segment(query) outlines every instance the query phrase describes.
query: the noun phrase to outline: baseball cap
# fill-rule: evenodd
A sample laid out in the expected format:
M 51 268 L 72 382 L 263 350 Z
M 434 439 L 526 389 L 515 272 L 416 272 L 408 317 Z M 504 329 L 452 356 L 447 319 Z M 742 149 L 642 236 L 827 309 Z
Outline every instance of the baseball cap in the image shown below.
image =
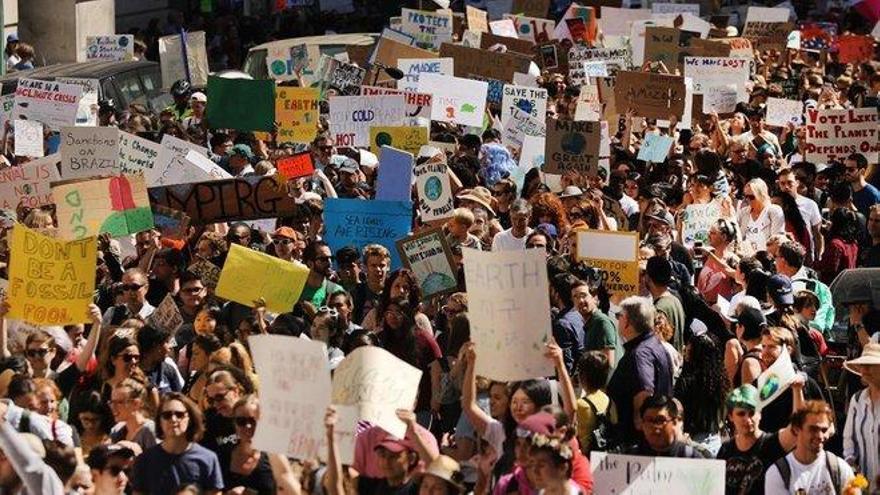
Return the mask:
M 356 173 L 359 168 L 357 162 L 350 158 L 345 158 L 338 167 L 338 171 L 341 173 Z
M 273 237 L 281 237 L 293 240 L 296 240 L 297 238 L 296 232 L 291 227 L 283 226 L 280 227 L 274 232 Z
M 767 284 L 767 290 L 775 305 L 792 305 L 794 302 L 793 290 L 790 278 L 784 275 L 779 274 L 775 274 L 768 279 Z
M 542 223 L 537 226 L 536 231 L 542 231 L 547 235 L 554 239 L 557 238 L 558 233 L 557 229 L 553 224 L 547 223 Z
M 20 40 L 19 39 L 16 33 L 12 33 L 8 35 L 6 40 L 7 44 L 10 43 L 18 42 Z
M 741 309 L 735 319 L 732 319 L 744 327 L 743 338 L 746 340 L 752 340 L 759 337 L 767 324 L 766 318 L 761 310 L 750 306 L 746 306 Z
M 253 160 L 254 156 L 250 146 L 243 144 L 235 144 L 230 150 L 228 154 L 231 156 L 234 155 L 245 156 L 248 160 Z
M 383 448 L 393 453 L 399 453 L 407 450 L 416 451 L 416 448 L 413 442 L 407 438 L 399 439 L 388 433 L 373 449 Z
M 196 92 L 191 95 L 190 99 L 199 102 L 206 103 L 207 99 L 206 95 L 202 92 Z
M 758 391 L 752 384 L 745 384 L 731 391 L 726 398 L 726 405 L 729 411 L 730 410 L 737 408 L 756 410 L 758 405 Z
M 130 459 L 135 456 L 135 452 L 131 449 L 118 444 L 111 444 L 107 445 L 100 445 L 93 448 L 87 457 L 86 462 L 90 468 L 100 470 L 105 468 L 111 457 L 118 457 L 124 459 Z

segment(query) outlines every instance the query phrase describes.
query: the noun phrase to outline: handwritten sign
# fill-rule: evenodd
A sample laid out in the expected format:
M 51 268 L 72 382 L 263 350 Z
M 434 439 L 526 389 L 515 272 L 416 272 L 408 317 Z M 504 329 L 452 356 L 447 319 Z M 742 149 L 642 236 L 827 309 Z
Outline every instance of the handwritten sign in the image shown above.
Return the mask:
M 162 148 L 161 144 L 133 135 L 123 131 L 119 131 L 118 136 L 118 164 L 121 173 L 133 175 L 146 175 L 154 168 L 160 152 Z
M 603 284 L 610 293 L 623 296 L 638 295 L 639 286 L 638 247 L 639 241 L 637 232 L 619 232 L 592 230 L 579 230 L 577 234 L 577 260 L 587 260 L 592 266 L 603 270 L 602 275 Z
M 456 77 L 444 76 L 433 74 L 422 74 L 419 81 L 419 92 L 432 94 L 434 98 L 432 104 L 432 120 L 455 123 L 467 126 L 478 127 L 482 126 L 485 111 L 488 86 L 487 82 L 477 81 Z
M 787 44 L 789 34 L 794 28 L 793 24 L 786 22 L 757 21 L 748 21 L 744 28 L 743 37 L 750 40 L 755 50 L 764 51 L 773 49 L 778 50 L 784 50 Z
M 807 120 L 807 142 L 805 159 L 814 163 L 826 163 L 835 159 L 841 160 L 852 153 L 862 153 L 867 159 L 869 163 L 877 163 L 880 150 L 880 139 L 877 109 L 873 107 L 842 110 L 818 109 L 808 109 L 806 114 Z
M 438 50 L 443 42 L 451 42 L 453 38 L 453 16 L 451 11 L 426 11 L 401 8 L 401 30 L 416 39 L 416 45 L 420 48 Z
M 350 147 L 367 147 L 370 143 L 370 126 L 402 126 L 405 115 L 405 101 L 402 95 L 382 95 L 380 96 L 330 96 L 329 101 L 331 130 L 334 135 L 334 141 L 337 146 Z
M 134 54 L 134 36 L 129 34 L 115 35 L 91 36 L 86 36 L 86 60 L 95 60 L 128 61 L 133 60 Z
M 470 5 L 466 5 L 466 17 L 468 30 L 484 33 L 489 31 L 488 24 L 488 17 L 486 11 L 474 7 Z
M 307 151 L 279 159 L 276 166 L 278 173 L 286 179 L 301 177 L 313 175 L 315 168 L 310 152 Z
M 193 149 L 183 146 L 179 148 L 163 145 L 156 160 L 155 166 L 151 169 L 145 169 L 144 175 L 150 187 L 199 182 L 232 178 L 231 175 L 211 160 L 203 153 L 206 149 L 193 145 Z M 163 143 L 169 136 L 165 135 Z
M 454 205 L 447 165 L 444 159 L 430 160 L 415 167 L 413 173 L 416 179 L 416 187 L 420 217 L 423 222 L 429 222 L 449 217 L 452 213 Z
M 443 58 L 413 59 L 407 58 L 402 58 L 398 60 L 398 67 L 404 74 L 404 78 L 397 81 L 397 88 L 401 90 L 410 91 L 414 92 L 418 90 L 418 83 L 420 75 L 427 73 L 445 75 L 451 76 L 454 75 L 454 59 L 445 57 Z
M 174 334 L 179 327 L 183 324 L 183 319 L 178 307 L 172 295 L 168 293 L 154 311 L 148 318 L 148 322 L 153 326 L 157 328 L 162 329 Z
M 626 495 L 640 495 L 652 493 L 670 493 L 716 495 L 723 495 L 725 491 L 725 461 L 709 459 L 690 459 L 634 456 L 593 451 L 590 457 L 590 464 L 596 493 L 602 493 Z
M 31 208 L 54 203 L 50 185 L 51 182 L 60 180 L 56 164 L 60 158 L 58 154 L 53 154 L 24 164 L 16 167 L 10 167 L 0 170 L 0 208 L 15 210 L 19 203 Z
M 628 70 L 632 64 L 632 51 L 628 48 L 588 48 L 583 45 L 575 45 L 569 50 L 568 55 L 569 77 L 577 84 L 587 84 L 587 77 L 599 77 L 588 74 L 586 63 L 604 62 L 606 70 L 612 70 L 612 72 L 619 70 Z
M 79 239 L 108 232 L 112 237 L 119 237 L 147 230 L 154 226 L 153 218 L 148 199 L 145 182 L 143 176 L 116 176 L 107 178 L 73 181 L 66 181 L 52 184 L 52 193 L 56 199 L 59 236 L 64 239 Z
M 278 143 L 309 143 L 316 137 L 318 130 L 318 122 L 320 110 L 319 105 L 319 90 L 315 88 L 283 87 L 276 87 L 275 116 L 278 127 L 276 139 Z
M 521 15 L 505 14 L 505 19 L 509 19 L 513 21 L 516 37 L 533 42 L 545 42 L 556 37 L 554 31 L 556 23 L 550 19 L 538 18 Z
M 251 307 L 255 307 L 255 301 L 262 299 L 268 310 L 278 313 L 291 311 L 299 298 L 310 270 L 300 263 L 286 261 L 236 244 L 232 244 L 222 270 L 216 289 L 216 294 L 220 297 Z
M 40 234 L 20 224 L 13 227 L 10 254 L 8 299 L 10 304 L 9 318 L 22 320 L 37 325 L 64 325 L 81 323 L 89 321 L 87 309 L 94 296 L 97 245 L 95 238 L 64 242 Z
M 339 95 L 353 95 L 357 93 L 357 89 L 362 83 L 367 74 L 367 70 L 356 65 L 346 63 L 334 58 L 323 55 L 322 57 L 323 65 L 321 78 L 323 91 L 330 89 L 335 89 Z
M 502 132 L 502 141 L 505 145 L 515 149 L 522 148 L 524 140 L 529 136 L 537 136 L 543 138 L 546 134 L 546 127 L 543 122 L 533 118 L 528 114 L 515 108 L 510 117 L 504 124 Z
M 723 86 L 711 86 L 705 89 L 703 95 L 702 109 L 703 113 L 708 114 L 714 112 L 719 114 L 730 113 L 735 110 L 738 99 L 738 91 L 736 85 L 727 85 Z
M 20 78 L 16 87 L 14 103 L 11 116 L 12 119 L 22 119 L 39 121 L 53 130 L 75 125 L 82 90 L 79 86 L 68 84 L 24 78 Z
M 748 101 L 748 94 L 745 87 L 750 75 L 750 62 L 744 59 L 719 57 L 684 57 L 684 75 L 693 79 L 694 87 L 694 94 L 704 94 L 709 87 L 722 87 L 730 85 L 735 86 L 739 93 L 738 101 Z
M 118 162 L 119 153 L 118 146 L 118 129 L 114 127 L 64 127 L 61 131 L 60 151 L 61 155 L 61 174 L 64 179 L 89 178 L 105 175 L 114 175 L 119 173 Z
M 415 127 L 409 126 L 381 126 L 370 128 L 370 147 L 372 152 L 378 154 L 383 146 L 391 146 L 415 155 L 423 145 L 428 144 L 428 128 L 420 126 Z
M 325 221 L 325 240 L 335 251 L 346 246 L 354 246 L 361 247 L 367 244 L 375 243 L 387 246 L 407 235 L 410 231 L 412 212 L 412 205 L 410 201 L 366 201 L 354 199 L 344 199 L 332 198 L 325 201 L 324 217 Z M 400 267 L 400 261 L 393 249 L 391 253 L 393 267 Z
M 759 398 L 758 409 L 759 411 L 771 403 L 783 393 L 791 384 L 797 375 L 792 363 L 788 349 L 783 345 L 782 351 L 773 364 L 761 373 L 757 379 L 757 386 Z
M 529 87 L 506 84 L 503 88 L 503 93 L 501 119 L 505 123 L 512 113 L 514 109 L 518 109 L 528 114 L 532 117 L 540 121 L 544 120 L 546 113 L 546 105 L 548 97 L 547 90 Z
M 89 78 L 57 77 L 54 81 L 61 83 L 78 85 L 82 88 L 82 94 L 80 99 L 75 122 L 77 126 L 98 126 L 98 112 L 99 90 L 100 80 Z
M 620 71 L 617 76 L 614 92 L 615 103 L 618 109 L 632 108 L 638 116 L 647 118 L 668 119 L 671 115 L 682 116 L 685 109 L 685 97 L 686 91 L 683 77 L 661 74 Z
M 467 248 L 462 250 L 471 321 L 471 338 L 480 357 L 477 361 L 476 374 L 502 381 L 514 381 L 552 375 L 552 365 L 542 354 L 550 326 L 550 313 L 546 264 L 546 253 L 539 249 L 520 251 L 483 252 Z
M 767 110 L 766 121 L 766 125 L 783 127 L 790 123 L 799 126 L 803 119 L 803 103 L 798 100 L 793 100 L 769 97 L 766 106 Z
M 300 459 L 317 459 L 325 443 L 324 415 L 330 403 L 331 381 L 326 347 L 323 342 L 307 340 L 291 336 L 273 335 L 254 335 L 249 337 L 248 342 L 256 370 L 260 377 L 261 416 L 253 439 L 255 447 L 261 450 Z
M 665 160 L 669 153 L 670 148 L 673 144 L 674 138 L 670 136 L 651 134 L 646 134 L 644 141 L 639 151 L 637 159 L 657 163 L 661 163 Z
M 717 221 L 720 217 L 721 213 L 720 207 L 717 202 L 712 202 L 707 204 L 694 204 L 688 205 L 682 213 L 682 236 L 684 245 L 689 248 L 692 248 L 695 242 L 701 242 L 705 245 L 708 245 L 708 233 L 710 229 Z
M 560 119 L 549 119 L 547 127 L 546 152 L 546 161 L 544 171 L 550 173 L 560 173 L 571 170 L 590 175 L 595 175 L 598 171 L 599 151 L 601 139 L 601 127 L 599 122 L 571 121 Z
M 382 95 L 401 95 L 404 97 L 406 106 L 405 111 L 404 125 L 411 126 L 427 126 L 431 118 L 432 104 L 433 99 L 430 94 L 415 92 L 404 91 L 388 88 L 384 88 L 372 86 L 361 86 L 361 96 Z
M 441 45 L 440 56 L 445 57 L 451 57 L 455 59 L 455 76 L 461 78 L 469 78 L 476 75 L 511 83 L 514 72 L 528 73 L 531 61 L 531 57 L 511 52 L 503 53 L 476 48 L 471 48 L 447 43 Z
M 42 157 L 45 155 L 44 146 L 44 141 L 43 126 L 39 121 L 19 120 L 13 121 L 14 133 L 15 156 L 27 157 Z
M 518 34 L 513 19 L 507 18 L 489 22 L 489 28 L 491 33 L 498 36 L 513 38 L 517 38 Z
M 457 279 L 457 266 L 453 259 L 452 254 L 441 229 L 436 228 L 420 232 L 409 237 L 396 241 L 397 249 L 406 268 L 412 271 L 421 289 L 422 297 L 426 300 L 436 295 L 455 292 L 458 288 Z

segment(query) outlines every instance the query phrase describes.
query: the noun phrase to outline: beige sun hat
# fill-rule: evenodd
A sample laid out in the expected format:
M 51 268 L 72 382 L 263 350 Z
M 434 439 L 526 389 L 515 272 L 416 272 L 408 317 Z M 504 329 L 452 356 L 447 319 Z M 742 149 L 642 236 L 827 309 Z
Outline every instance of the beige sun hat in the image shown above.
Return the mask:
M 492 208 L 493 198 L 491 193 L 486 187 L 478 186 L 471 189 L 465 189 L 457 195 L 457 198 L 463 200 L 469 200 L 477 203 L 485 207 L 493 218 L 496 214 L 493 207 Z
M 860 357 L 845 362 L 844 367 L 849 371 L 857 375 L 861 376 L 861 372 L 858 368 L 859 366 L 874 365 L 880 365 L 880 344 L 876 343 L 869 343 L 864 346 Z
M 434 476 L 445 481 L 460 491 L 464 491 L 463 478 L 460 471 L 460 464 L 450 457 L 444 455 L 440 455 L 429 464 L 423 474 Z

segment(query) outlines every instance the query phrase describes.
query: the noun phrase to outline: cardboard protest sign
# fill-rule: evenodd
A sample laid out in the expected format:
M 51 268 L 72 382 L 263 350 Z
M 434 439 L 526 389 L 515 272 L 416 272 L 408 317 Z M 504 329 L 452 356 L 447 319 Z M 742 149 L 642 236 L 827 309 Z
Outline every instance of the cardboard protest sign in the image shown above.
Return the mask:
M 510 12 L 526 16 L 542 18 L 547 16 L 551 1 L 552 0 L 513 0 Z
M 646 493 L 667 493 L 721 495 L 725 494 L 725 461 L 712 459 L 681 459 L 661 457 L 650 457 L 616 454 L 594 451 L 590 455 L 590 464 L 596 493 L 615 493 L 631 495 Z
M 618 75 L 614 88 L 615 103 L 619 111 L 623 112 L 628 108 L 632 108 L 636 115 L 647 118 L 667 119 L 672 115 L 680 116 L 684 114 L 685 104 L 685 86 L 683 77 L 670 75 L 638 72 L 620 71 Z
M 736 85 L 726 85 L 724 86 L 710 86 L 704 89 L 702 97 L 702 112 L 706 114 L 714 112 L 720 115 L 733 112 L 735 110 L 738 99 L 738 90 Z
M 482 126 L 485 111 L 488 86 L 486 82 L 470 80 L 457 77 L 443 76 L 432 74 L 424 74 L 420 77 L 419 86 L 419 92 L 433 94 L 432 111 L 432 120 L 455 123 L 467 126 L 478 127 Z
M 641 146 L 637 157 L 638 159 L 655 163 L 662 163 L 668 156 L 670 148 L 674 142 L 674 138 L 670 136 L 653 134 L 646 133 L 644 140 Z
M 554 30 L 556 25 L 554 21 L 550 19 L 523 16 L 521 15 L 505 14 L 505 19 L 509 19 L 513 21 L 517 37 L 536 43 L 548 41 L 555 38 Z
M 745 21 L 746 24 L 756 21 L 785 23 L 783 22 L 788 22 L 792 12 L 788 9 L 783 7 L 767 7 L 748 5 Z
M 263 300 L 268 310 L 277 313 L 289 312 L 297 302 L 302 291 L 309 273 L 308 267 L 297 262 L 291 262 L 235 244 L 231 244 L 226 260 L 223 266 L 215 292 L 218 296 L 253 308 L 256 301 Z
M 108 232 L 113 238 L 137 233 L 151 228 L 155 225 L 147 196 L 145 182 L 143 176 L 115 176 L 105 178 L 85 180 L 65 181 L 52 184 L 52 193 L 56 199 L 59 237 L 63 239 L 79 239 Z
M 170 35 L 159 38 L 159 46 L 160 66 L 164 88 L 169 88 L 178 80 L 187 80 L 194 86 L 207 86 L 209 71 L 204 31 L 186 32 L 185 47 L 179 34 Z M 184 52 L 187 56 L 184 62 Z
M 781 127 L 791 123 L 799 126 L 803 119 L 803 103 L 798 100 L 792 100 L 770 97 L 767 98 L 766 107 L 767 112 L 765 120 L 766 124 L 770 126 L 777 126 Z
M 116 35 L 92 36 L 86 36 L 86 60 L 94 60 L 127 61 L 133 60 L 134 54 L 134 36 L 129 34 Z
M 497 45 L 502 45 L 506 47 L 509 52 L 515 52 L 524 56 L 531 57 L 534 52 L 535 43 L 529 40 L 512 37 L 505 37 L 490 33 L 481 33 L 479 45 L 475 47 L 477 48 L 488 50 Z
M 389 201 L 409 201 L 411 197 L 411 188 L 413 173 L 413 154 L 386 145 L 381 147 L 378 155 L 379 159 L 378 175 L 375 199 Z
M 418 369 L 399 359 L 389 352 L 377 346 L 364 346 L 356 349 L 345 358 L 336 369 L 332 378 L 332 391 L 331 400 L 333 404 L 357 406 L 359 419 L 380 427 L 398 438 L 404 438 L 406 425 L 397 418 L 396 410 L 400 408 L 412 408 L 417 395 L 422 372 Z
M 10 248 L 9 280 L 8 299 L 10 306 L 8 318 L 21 320 L 38 325 L 65 325 L 89 322 L 88 307 L 93 301 L 94 294 L 97 247 L 95 237 L 69 242 L 64 242 L 45 236 L 20 224 L 13 227 Z
M 59 159 L 59 154 L 53 154 L 39 159 L 30 161 L 20 166 L 7 168 L 0 170 L 0 208 L 7 210 L 15 210 L 20 203 L 30 208 L 34 208 L 54 203 L 50 182 L 61 180 L 56 165 Z
M 684 245 L 691 249 L 696 241 L 708 246 L 708 232 L 721 216 L 721 210 L 718 202 L 713 201 L 707 204 L 694 204 L 688 205 L 682 213 L 681 220 L 682 240 Z
M 255 447 L 263 451 L 280 454 L 297 459 L 317 459 L 326 441 L 325 437 L 324 418 L 330 402 L 331 389 L 330 372 L 326 347 L 323 342 L 282 335 L 251 335 L 248 340 L 256 371 L 261 378 L 260 386 L 261 415 L 253 439 Z
M 201 259 L 190 265 L 186 270 L 192 273 L 196 274 L 209 289 L 215 289 L 220 277 L 221 272 L 221 268 L 207 260 Z
M 872 59 L 874 52 L 874 41 L 873 37 L 865 35 L 844 35 L 837 38 L 838 58 L 839 63 L 861 63 Z
M 501 381 L 514 381 L 547 376 L 553 373 L 552 364 L 542 355 L 551 325 L 546 264 L 546 253 L 541 249 L 489 252 L 483 252 L 467 248 L 462 250 L 471 324 L 471 339 L 475 344 L 478 357 L 476 371 L 478 375 Z
M 742 37 L 736 38 L 728 38 L 723 40 L 730 48 L 729 56 L 735 58 L 744 58 L 750 60 L 754 58 L 754 53 L 752 44 L 749 39 Z
M 405 115 L 405 98 L 401 95 L 382 95 L 380 96 L 331 96 L 329 100 L 330 117 L 329 119 L 336 146 L 365 147 L 370 146 L 370 128 L 374 126 L 402 126 Z
M 390 146 L 410 153 L 414 155 L 418 152 L 420 148 L 428 143 L 428 128 L 420 126 L 416 127 L 406 126 L 375 126 L 370 128 L 370 148 L 373 153 L 378 154 L 383 146 Z
M 600 98 L 598 85 L 591 81 L 581 86 L 581 91 L 578 97 L 576 105 L 574 120 L 579 121 L 600 121 L 602 114 L 602 102 Z
M 278 126 L 276 140 L 277 144 L 288 143 L 309 143 L 317 136 L 320 111 L 319 102 L 319 90 L 314 88 L 284 87 L 277 87 L 276 91 L 275 104 L 275 121 Z
M 389 246 L 395 241 L 404 237 L 409 233 L 412 219 L 412 201 L 382 201 L 332 198 L 325 201 L 325 240 L 335 251 L 346 246 L 355 246 L 359 247 L 374 243 Z M 400 261 L 395 251 L 391 249 L 392 267 L 400 267 Z
M 786 22 L 750 21 L 745 25 L 742 36 L 751 41 L 752 45 L 756 50 L 763 51 L 775 49 L 780 51 L 785 49 L 788 39 L 789 34 L 794 28 L 793 24 Z
M 119 155 L 118 144 L 118 138 L 119 130 L 114 127 L 64 127 L 61 131 L 60 151 L 61 155 L 61 174 L 64 179 L 87 178 L 110 175 L 114 175 L 119 173 L 118 159 Z
M 487 13 L 483 10 L 474 7 L 470 5 L 466 5 L 466 14 L 468 30 L 484 33 L 489 32 Z
M 432 58 L 437 57 L 437 53 L 389 39 L 385 37 L 380 37 L 377 41 L 373 52 L 369 61 L 372 64 L 381 64 L 387 67 L 397 67 L 399 58 Z M 382 84 L 394 83 L 394 80 L 382 70 L 375 67 L 369 71 L 365 80 L 370 81 L 373 85 Z M 450 55 L 440 55 L 448 57 Z
M 562 173 L 570 170 L 589 175 L 594 175 L 598 173 L 598 166 L 601 128 L 599 122 L 571 121 L 560 119 L 548 119 L 546 146 L 546 161 L 544 171 L 550 173 Z
M 650 9 L 621 8 L 617 7 L 602 6 L 600 10 L 600 16 L 598 24 L 602 31 L 605 38 L 616 36 L 630 36 L 633 21 L 642 21 L 651 19 L 651 13 Z
M 844 160 L 849 154 L 858 152 L 866 156 L 868 163 L 877 163 L 880 150 L 880 138 L 877 109 L 873 107 L 841 110 L 819 109 L 808 109 L 806 113 L 807 123 L 807 142 L 805 159 L 814 163 L 827 163 L 833 159 Z
M 489 29 L 492 34 L 499 36 L 513 38 L 517 38 L 518 36 L 516 28 L 513 19 L 507 18 L 496 20 L 489 22 Z
M 518 109 L 528 114 L 539 121 L 544 120 L 546 113 L 546 107 L 548 95 L 547 90 L 543 89 L 506 84 L 503 88 L 503 96 L 501 108 L 501 121 L 505 123 L 512 113 L 514 109 Z
M 402 91 L 394 89 L 371 86 L 361 86 L 361 96 L 384 95 L 392 95 L 399 94 L 404 96 L 406 106 L 405 111 L 404 125 L 413 126 L 428 126 L 429 122 L 431 118 L 432 98 L 430 94 L 416 92 Z
M 75 125 L 82 89 L 77 85 L 24 78 L 20 78 L 15 93 L 14 104 L 10 118 L 20 120 L 33 120 L 41 122 L 51 129 L 56 130 L 62 127 Z
M 311 152 L 306 151 L 294 155 L 281 158 L 277 161 L 276 166 L 279 175 L 289 180 L 290 179 L 299 177 L 310 176 L 314 173 L 315 167 L 311 156 Z
M 451 11 L 426 11 L 401 8 L 401 30 L 416 39 L 416 45 L 420 48 L 438 50 L 443 42 L 451 42 L 453 38 L 453 16 Z
M 452 58 L 411 59 L 405 58 L 398 59 L 398 68 L 404 73 L 404 78 L 397 81 L 397 88 L 401 90 L 410 91 L 414 92 L 418 90 L 418 83 L 420 74 L 428 73 L 452 76 L 454 73 L 454 62 Z
M 148 175 L 147 171 L 151 171 L 156 165 L 157 160 L 162 148 L 161 144 L 136 136 L 120 130 L 118 133 L 118 167 L 121 173 L 132 175 Z
M 532 58 L 514 53 L 502 53 L 444 43 L 440 48 L 440 57 L 451 57 L 455 59 L 454 69 L 456 78 L 467 78 L 477 75 L 506 82 L 511 82 L 514 72 L 527 73 Z
M 155 187 L 148 189 L 151 206 L 158 205 L 181 211 L 188 215 L 195 226 L 221 222 L 239 221 L 292 215 L 297 212 L 298 207 L 293 198 L 289 197 L 283 189 L 279 187 L 273 178 L 261 176 L 248 176 L 248 177 Z
M 148 323 L 153 326 L 167 331 L 174 335 L 179 327 L 183 324 L 183 319 L 172 294 L 168 293 L 154 311 L 147 319 Z
M 770 404 L 788 388 L 796 377 L 797 373 L 793 366 L 789 352 L 786 346 L 782 346 L 782 351 L 774 363 L 760 374 L 757 379 L 757 386 L 759 398 L 758 411 Z
M 688 13 L 698 17 L 700 16 L 700 3 L 682 3 L 652 2 L 651 7 L 652 13 L 659 14 L 669 14 Z
M 420 217 L 423 222 L 429 222 L 449 217 L 454 209 L 454 205 L 447 165 L 443 160 L 430 160 L 414 167 L 413 173 L 415 177 Z
M 98 105 L 100 80 L 96 79 L 64 77 L 56 77 L 55 81 L 60 83 L 76 85 L 82 87 L 82 92 L 79 103 L 75 121 L 75 125 L 80 126 L 98 126 Z
M 31 157 L 42 157 L 45 155 L 43 126 L 39 121 L 19 120 L 13 121 L 14 141 L 14 152 L 16 156 Z
M 458 291 L 457 274 L 457 265 L 454 261 L 444 233 L 440 227 L 423 231 L 396 242 L 397 249 L 405 267 L 412 271 L 419 285 L 424 301 L 434 296 Z
M 745 86 L 750 76 L 750 62 L 744 59 L 713 57 L 684 57 L 684 76 L 693 78 L 693 94 L 704 94 L 709 87 L 723 87 L 729 85 L 734 85 L 739 93 L 738 101 L 748 101 L 748 93 Z
M 620 232 L 593 230 L 578 230 L 577 235 L 577 260 L 587 260 L 591 266 L 603 270 L 602 276 L 603 284 L 611 294 L 623 296 L 638 295 L 639 289 L 638 245 L 639 241 L 637 232 Z
M 630 48 L 588 48 L 582 45 L 575 45 L 568 51 L 568 57 L 569 77 L 577 84 L 581 85 L 586 84 L 588 75 L 584 63 L 591 62 L 604 61 L 607 69 L 614 71 L 621 70 L 628 70 L 632 64 Z
M 270 132 L 274 130 L 275 114 L 275 82 L 270 80 L 227 79 L 210 75 L 208 82 L 208 93 L 212 95 L 208 102 L 206 112 L 206 118 L 212 128 L 225 128 L 246 131 L 263 131 Z
M 324 55 L 322 56 L 321 85 L 322 93 L 325 93 L 328 89 L 332 89 L 336 90 L 336 94 L 343 95 L 352 95 L 357 94 L 357 88 L 362 84 L 367 73 L 366 69 Z
M 163 238 L 182 239 L 186 237 L 187 231 L 190 223 L 190 219 L 185 213 L 161 206 L 155 206 L 151 208 L 153 213 L 154 226 L 161 234 Z

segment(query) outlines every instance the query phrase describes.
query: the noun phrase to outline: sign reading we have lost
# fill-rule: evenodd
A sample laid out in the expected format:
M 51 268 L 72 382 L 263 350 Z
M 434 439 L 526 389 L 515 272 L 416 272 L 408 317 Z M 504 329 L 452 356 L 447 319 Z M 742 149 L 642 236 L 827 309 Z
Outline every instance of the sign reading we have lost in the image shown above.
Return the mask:
M 546 253 L 540 249 L 513 251 L 485 252 L 465 248 L 463 252 L 464 267 L 471 321 L 471 334 L 479 357 L 475 370 L 477 374 L 501 381 L 513 381 L 552 375 L 552 364 L 542 355 L 550 326 Z
M 625 296 L 638 295 L 639 287 L 638 247 L 639 241 L 638 232 L 621 232 L 590 230 L 577 230 L 577 259 L 587 261 L 593 266 L 602 270 L 602 281 L 609 292 L 616 296 Z

